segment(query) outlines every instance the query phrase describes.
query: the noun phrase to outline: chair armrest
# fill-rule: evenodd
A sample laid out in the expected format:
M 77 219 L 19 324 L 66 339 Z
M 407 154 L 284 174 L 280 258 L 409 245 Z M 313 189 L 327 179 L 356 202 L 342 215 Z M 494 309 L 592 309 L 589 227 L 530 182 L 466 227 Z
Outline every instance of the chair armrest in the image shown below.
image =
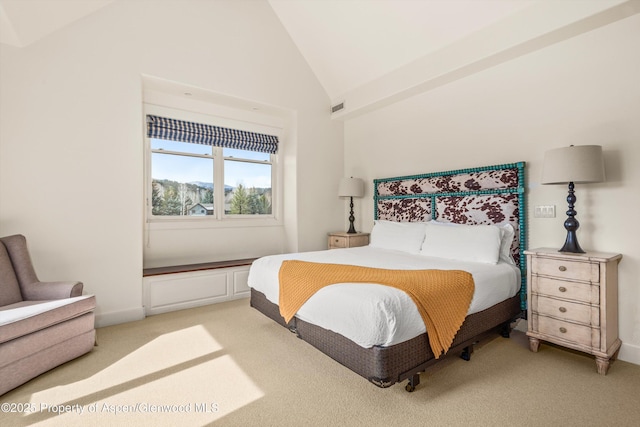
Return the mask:
M 23 290 L 23 299 L 32 301 L 37 300 L 53 300 L 81 296 L 83 291 L 83 283 L 78 281 L 62 281 L 58 282 L 36 282 L 24 287 Z

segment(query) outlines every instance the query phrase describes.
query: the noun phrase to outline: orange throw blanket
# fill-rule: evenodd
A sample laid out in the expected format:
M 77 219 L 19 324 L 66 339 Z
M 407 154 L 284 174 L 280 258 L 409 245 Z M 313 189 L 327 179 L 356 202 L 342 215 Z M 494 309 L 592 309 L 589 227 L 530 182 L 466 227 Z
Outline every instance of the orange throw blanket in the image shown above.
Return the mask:
M 375 283 L 394 287 L 407 293 L 415 303 L 425 324 L 432 350 L 436 358 L 449 349 L 457 332 L 464 321 L 474 293 L 474 284 L 472 274 L 458 270 L 400 270 L 382 269 L 349 265 L 306 262 L 294 260 L 284 260 L 279 272 L 280 289 L 279 298 L 279 309 L 286 322 L 290 321 L 302 305 L 318 290 L 329 285 L 339 283 Z

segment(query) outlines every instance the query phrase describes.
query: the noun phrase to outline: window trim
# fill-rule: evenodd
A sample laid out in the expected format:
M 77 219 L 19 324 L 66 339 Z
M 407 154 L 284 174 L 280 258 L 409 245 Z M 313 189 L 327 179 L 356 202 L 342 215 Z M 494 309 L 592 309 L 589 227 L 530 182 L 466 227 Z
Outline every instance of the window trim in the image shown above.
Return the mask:
M 224 191 L 214 191 L 214 214 L 205 216 L 190 215 L 184 216 L 158 216 L 152 214 L 152 196 L 151 157 L 153 152 L 160 152 L 166 154 L 185 155 L 184 153 L 165 150 L 151 150 L 151 140 L 146 133 L 146 118 L 148 114 L 209 124 L 216 126 L 233 128 L 253 132 L 267 132 L 277 135 L 282 145 L 284 129 L 276 123 L 272 125 L 264 123 L 264 119 L 252 121 L 247 120 L 247 111 L 240 112 L 238 118 L 218 116 L 212 112 L 202 112 L 200 108 L 193 108 L 197 111 L 173 108 L 144 101 L 143 106 L 145 172 L 144 173 L 145 221 L 150 229 L 230 228 L 239 227 L 247 227 L 282 226 L 282 219 L 283 203 L 281 179 L 282 173 L 282 166 L 277 154 L 270 154 L 269 162 L 231 157 L 232 160 L 261 164 L 271 164 L 271 174 L 272 210 L 271 214 L 231 215 L 224 213 Z M 224 164 L 223 147 L 211 146 L 213 155 L 192 155 L 196 157 L 200 157 L 214 160 L 214 183 L 223 183 L 219 188 L 224 188 Z M 212 105 L 212 110 L 219 106 Z

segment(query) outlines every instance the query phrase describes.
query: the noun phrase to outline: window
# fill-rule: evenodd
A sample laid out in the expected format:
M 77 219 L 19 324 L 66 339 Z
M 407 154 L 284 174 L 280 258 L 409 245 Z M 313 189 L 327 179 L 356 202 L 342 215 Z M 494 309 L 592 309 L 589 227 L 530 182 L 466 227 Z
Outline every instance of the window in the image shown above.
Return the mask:
M 273 217 L 275 164 L 278 140 L 276 136 L 215 126 L 208 124 L 151 115 L 147 115 L 147 135 L 149 143 L 149 211 L 151 219 L 217 219 Z
M 223 148 L 224 162 L 224 174 L 225 202 L 224 211 L 225 215 L 272 215 L 272 209 L 271 156 L 267 153 L 263 153 L 243 150 Z
M 151 180 L 152 200 L 151 207 L 153 216 L 167 216 L 202 215 L 202 209 L 209 205 L 213 215 L 214 197 L 213 191 L 214 159 L 212 147 L 189 143 L 151 138 Z

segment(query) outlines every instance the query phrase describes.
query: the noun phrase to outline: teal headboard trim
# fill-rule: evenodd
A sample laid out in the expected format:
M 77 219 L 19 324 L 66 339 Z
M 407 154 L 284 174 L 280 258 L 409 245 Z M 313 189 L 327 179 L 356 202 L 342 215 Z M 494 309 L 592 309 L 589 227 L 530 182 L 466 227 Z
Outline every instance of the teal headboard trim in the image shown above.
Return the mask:
M 527 234 L 526 225 L 526 214 L 527 210 L 525 192 L 524 190 L 525 186 L 524 163 L 518 163 L 519 167 L 518 166 L 519 182 L 519 194 L 518 198 L 519 202 L 519 222 L 520 244 L 520 261 L 519 265 L 521 273 L 521 289 L 520 293 L 521 301 L 521 309 L 525 311 L 527 310 L 527 268 L 525 252 L 526 248 L 526 238 Z
M 377 183 L 392 181 L 399 181 L 408 179 L 412 179 L 436 177 L 455 175 L 478 172 L 489 171 L 518 168 L 524 170 L 525 162 L 518 162 L 516 163 L 506 164 L 471 168 L 429 173 L 396 177 L 376 179 L 373 181 Z

